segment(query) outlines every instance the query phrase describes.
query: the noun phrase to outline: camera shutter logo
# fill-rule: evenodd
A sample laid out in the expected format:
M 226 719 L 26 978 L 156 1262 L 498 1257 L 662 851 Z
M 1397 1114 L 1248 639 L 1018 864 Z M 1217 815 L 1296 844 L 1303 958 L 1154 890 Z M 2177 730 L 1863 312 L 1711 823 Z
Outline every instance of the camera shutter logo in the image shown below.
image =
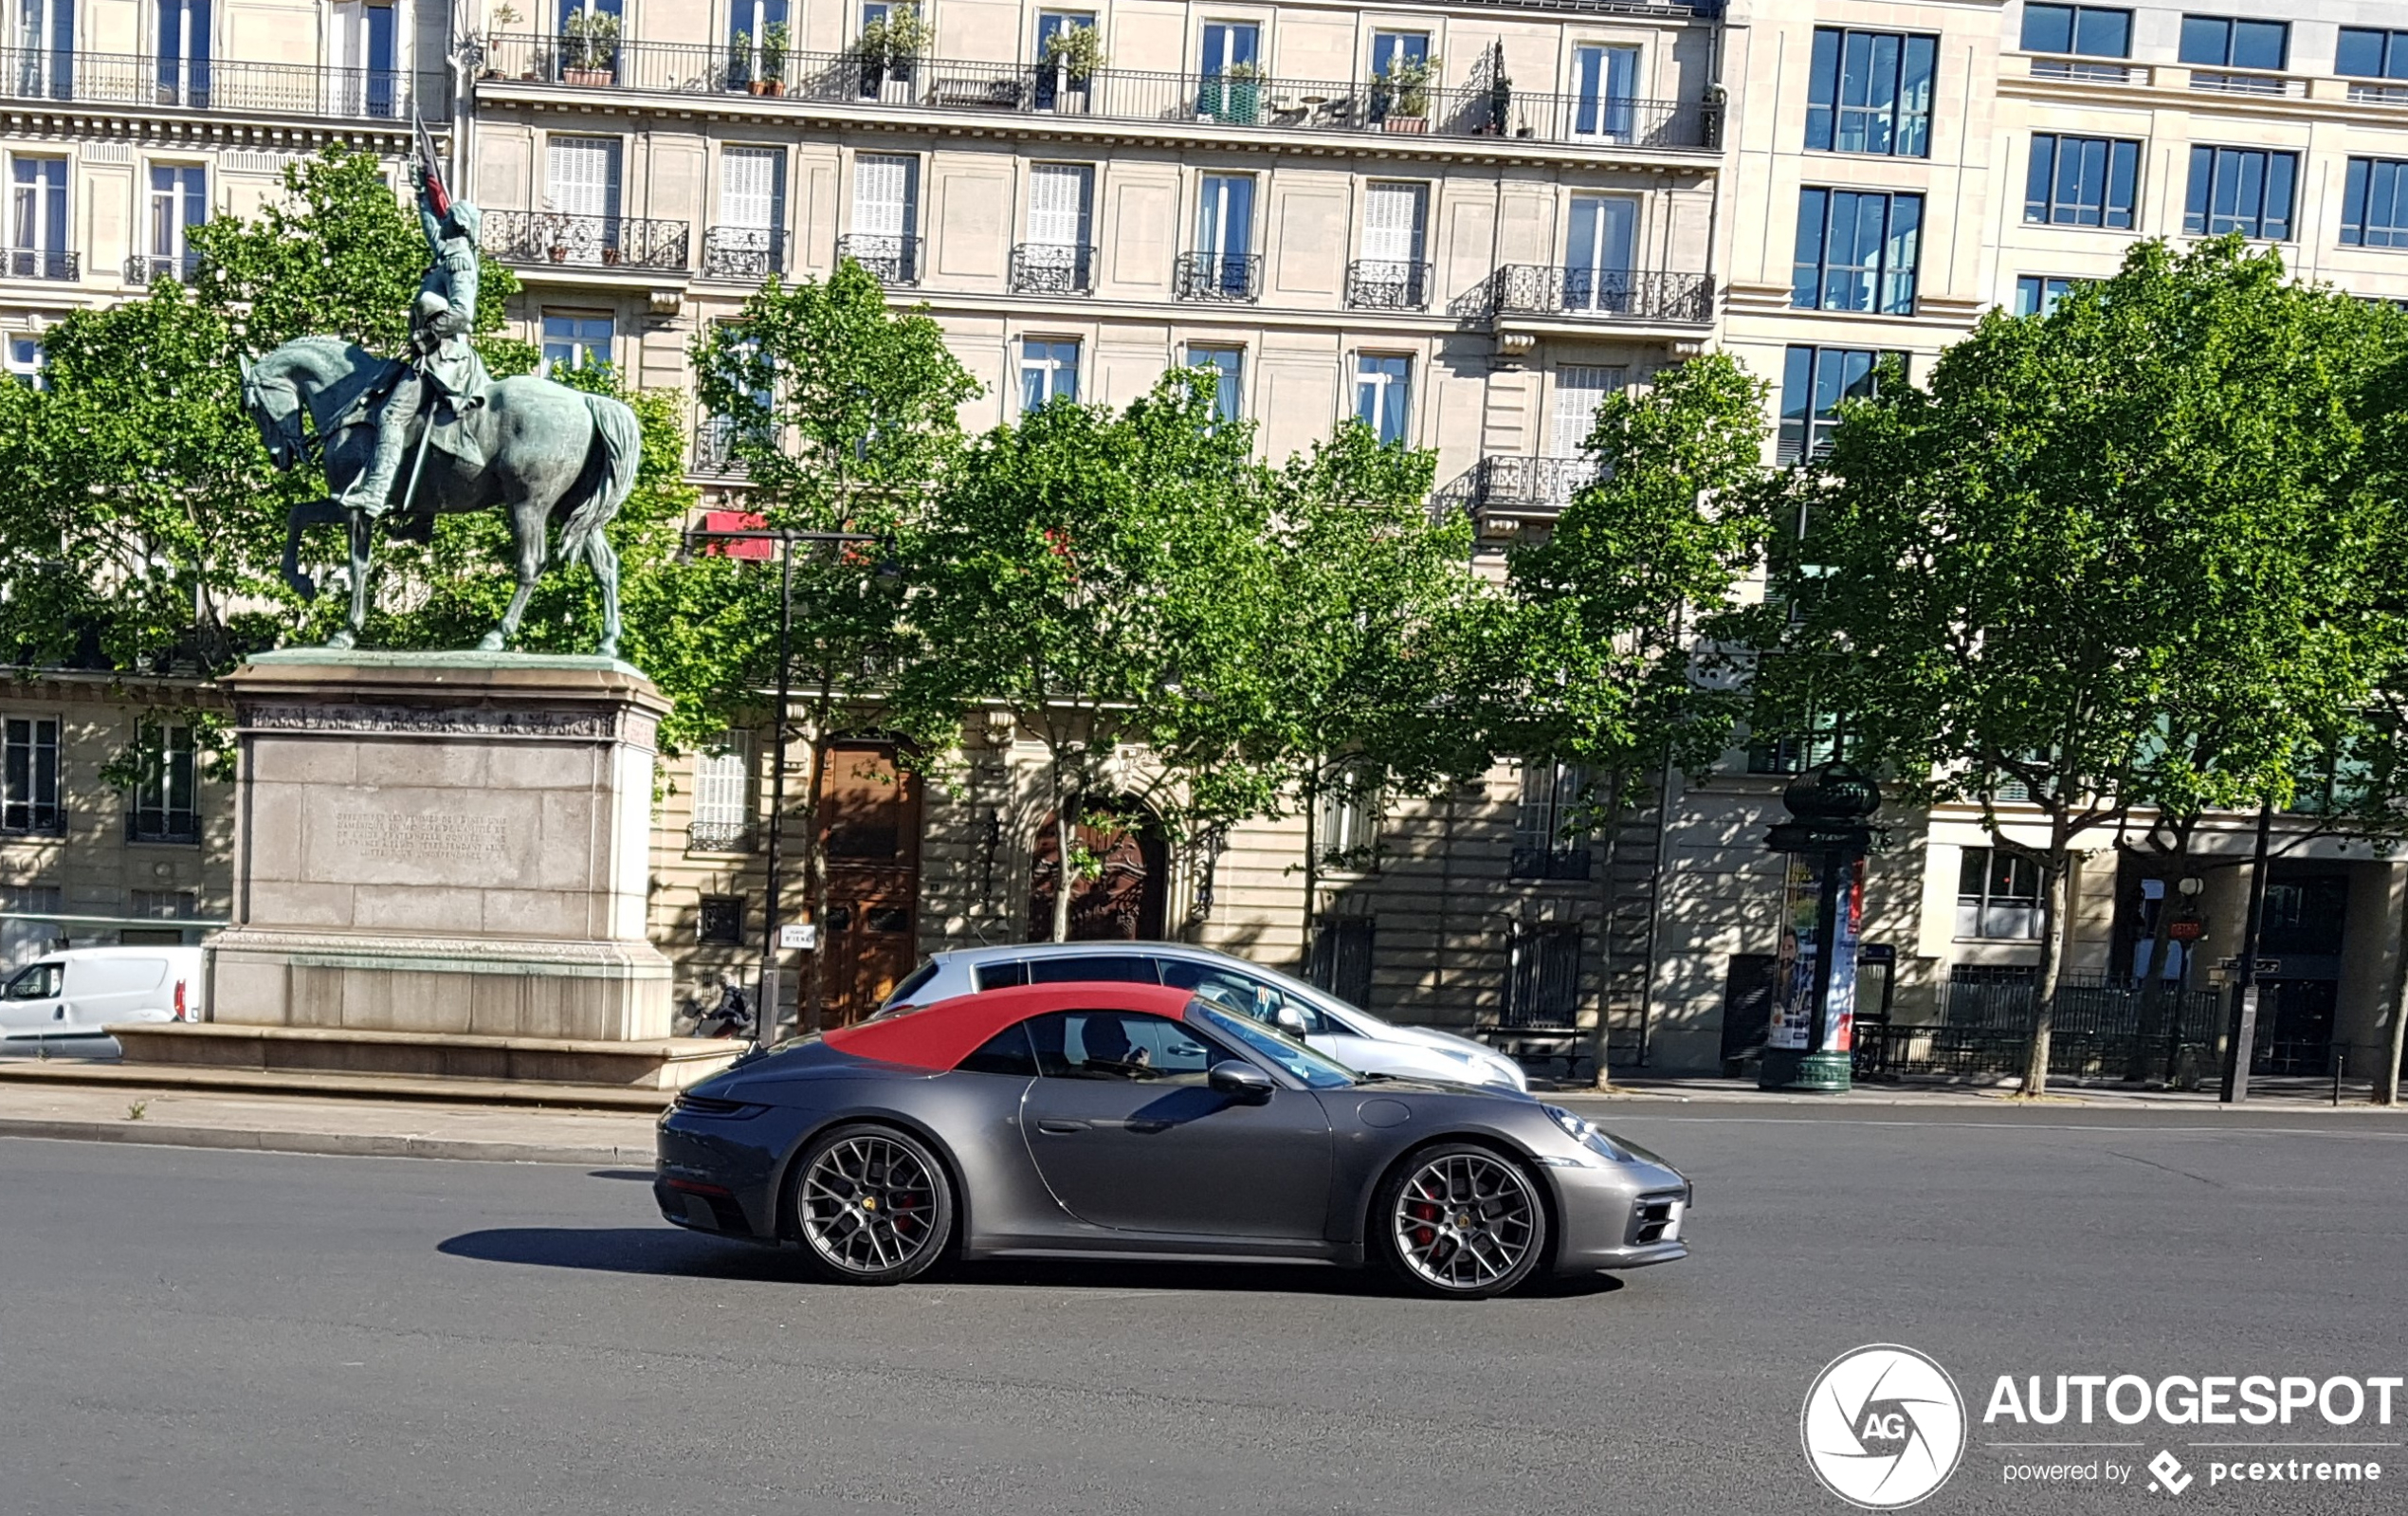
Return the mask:
M 1962 1401 L 1950 1377 L 1936 1361 L 1915 1350 L 1891 1344 L 1873 1344 L 1855 1349 L 1828 1364 L 1810 1387 L 1801 1416 L 1801 1441 L 1809 1464 L 1825 1486 L 1842 1499 L 1863 1508 L 1884 1510 L 1913 1506 L 1941 1488 L 1960 1465 L 1968 1431 Z

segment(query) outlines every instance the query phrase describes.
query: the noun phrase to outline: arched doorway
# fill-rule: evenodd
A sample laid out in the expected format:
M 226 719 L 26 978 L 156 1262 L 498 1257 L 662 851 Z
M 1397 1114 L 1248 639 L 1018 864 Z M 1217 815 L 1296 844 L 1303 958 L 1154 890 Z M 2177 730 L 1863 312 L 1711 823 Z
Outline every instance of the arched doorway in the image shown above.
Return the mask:
M 1075 849 L 1101 860 L 1101 868 L 1075 884 L 1070 905 L 1068 938 L 1073 941 L 1158 940 L 1164 934 L 1168 864 L 1168 846 L 1147 811 L 1131 801 L 1113 800 L 1091 804 L 1073 833 Z M 1041 822 L 1033 841 L 1028 939 L 1038 942 L 1051 938 L 1054 904 L 1061 874 L 1056 816 L 1049 813 Z

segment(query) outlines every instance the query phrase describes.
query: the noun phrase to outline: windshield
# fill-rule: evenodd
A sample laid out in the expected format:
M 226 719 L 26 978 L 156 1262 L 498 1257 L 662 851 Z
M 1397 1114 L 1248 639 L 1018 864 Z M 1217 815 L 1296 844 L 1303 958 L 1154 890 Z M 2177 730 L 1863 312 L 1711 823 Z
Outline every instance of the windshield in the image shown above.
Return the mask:
M 1191 1002 L 1186 1014 L 1269 1060 L 1311 1089 L 1346 1087 L 1358 1082 L 1358 1076 L 1343 1066 L 1285 1037 L 1256 1022 L 1199 1000 Z

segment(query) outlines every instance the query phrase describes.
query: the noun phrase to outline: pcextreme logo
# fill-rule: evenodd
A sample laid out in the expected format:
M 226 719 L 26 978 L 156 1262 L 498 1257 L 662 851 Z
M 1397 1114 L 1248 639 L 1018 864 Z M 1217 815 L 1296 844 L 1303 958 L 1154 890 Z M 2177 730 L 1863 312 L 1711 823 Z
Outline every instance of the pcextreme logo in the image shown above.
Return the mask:
M 1801 1415 L 1801 1439 L 1806 1458 L 1821 1482 L 1838 1497 L 1864 1509 L 1888 1510 L 1912 1506 L 1939 1489 L 1958 1468 L 1967 1441 L 1967 1414 L 1952 1379 L 1935 1361 L 1912 1349 L 1893 1344 L 1870 1344 L 1844 1354 L 1823 1369 L 1809 1389 Z

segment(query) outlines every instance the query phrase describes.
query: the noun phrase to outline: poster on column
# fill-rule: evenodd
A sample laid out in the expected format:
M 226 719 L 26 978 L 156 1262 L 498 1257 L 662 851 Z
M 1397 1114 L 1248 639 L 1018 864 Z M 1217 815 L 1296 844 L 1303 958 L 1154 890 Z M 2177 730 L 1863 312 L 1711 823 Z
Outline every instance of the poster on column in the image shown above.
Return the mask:
M 1849 1052 L 1852 1047 L 1852 1023 L 1857 989 L 1857 961 L 1863 912 L 1865 861 L 1861 858 L 1852 861 L 1842 886 L 1844 894 L 1834 916 L 1834 939 L 1831 979 L 1825 1006 L 1824 1049 L 1831 1051 Z
M 1820 898 L 1819 873 L 1811 855 L 1788 854 L 1784 906 L 1776 965 L 1772 1016 L 1766 1045 L 1776 1049 L 1801 1050 L 1809 1048 L 1818 956 L 1816 930 Z

